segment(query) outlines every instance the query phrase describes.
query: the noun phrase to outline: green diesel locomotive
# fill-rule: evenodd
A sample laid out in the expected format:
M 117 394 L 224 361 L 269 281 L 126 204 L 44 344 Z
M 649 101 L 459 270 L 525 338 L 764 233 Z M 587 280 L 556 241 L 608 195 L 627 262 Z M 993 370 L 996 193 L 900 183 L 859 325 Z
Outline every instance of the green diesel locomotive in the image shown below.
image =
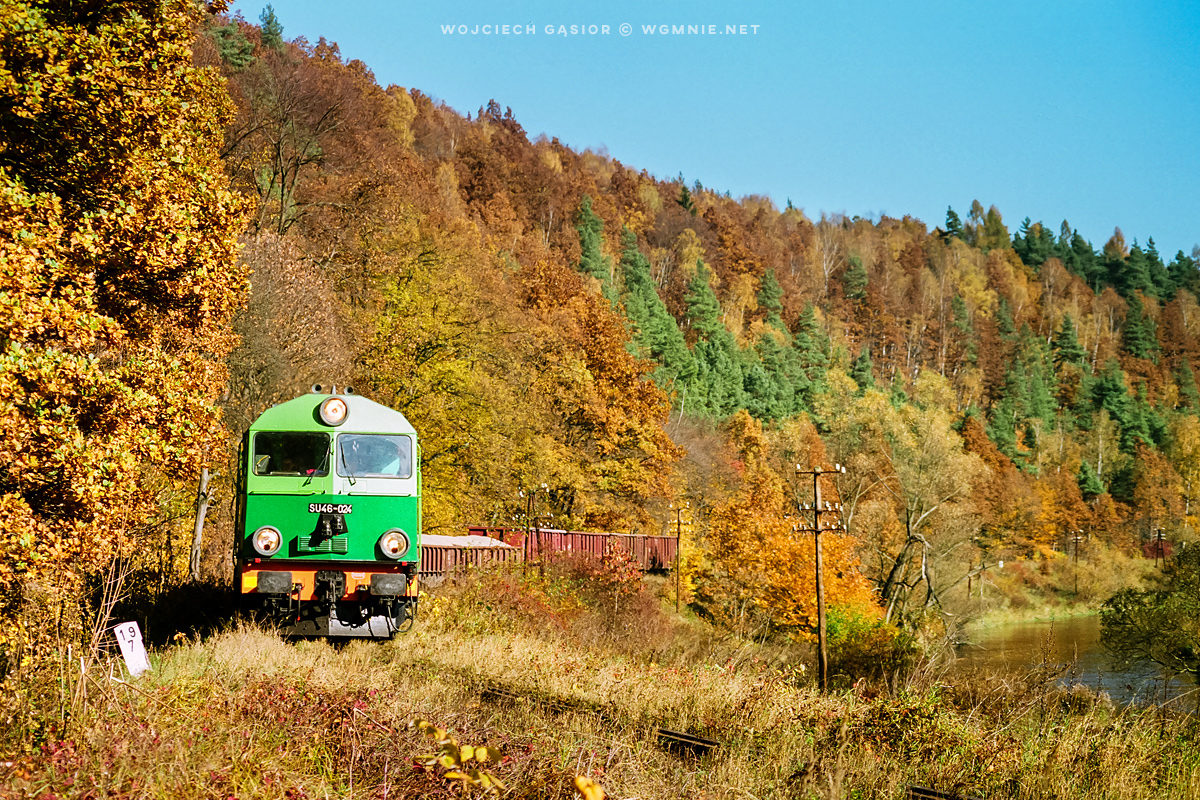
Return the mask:
M 272 407 L 256 419 L 243 439 L 239 461 L 236 551 L 236 579 L 248 610 L 268 614 L 291 636 L 389 638 L 410 628 L 415 618 L 420 557 L 421 497 L 420 452 L 416 433 L 402 414 L 358 395 L 351 390 L 325 392 L 315 385 L 312 393 Z

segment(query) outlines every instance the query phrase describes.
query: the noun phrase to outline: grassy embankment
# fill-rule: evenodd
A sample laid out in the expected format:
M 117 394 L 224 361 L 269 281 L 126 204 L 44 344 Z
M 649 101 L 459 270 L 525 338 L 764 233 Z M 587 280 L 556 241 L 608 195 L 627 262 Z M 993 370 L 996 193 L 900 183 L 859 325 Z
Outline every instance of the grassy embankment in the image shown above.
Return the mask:
M 1104 601 L 1124 588 L 1143 588 L 1159 574 L 1159 568 L 1153 560 L 1129 556 L 1119 548 L 1093 543 L 1084 548 L 1078 559 L 1059 553 L 1051 553 L 1037 558 L 1009 560 L 1002 567 L 995 563 L 985 572 L 982 593 L 976 580 L 971 597 L 958 600 L 959 609 L 967 620 L 967 633 L 1006 624 L 1063 619 L 1097 613 Z
M 96 666 L 81 680 L 77 661 L 58 672 L 23 673 L 5 696 L 7 722 L 0 734 L 0 794 L 13 797 L 380 798 L 456 796 L 462 788 L 444 779 L 442 769 L 413 766 L 432 747 L 408 722 L 421 718 L 450 729 L 462 744 L 494 746 L 506 758 L 490 771 L 506 783 L 508 797 L 572 797 L 574 775 L 589 775 L 618 798 L 903 797 L 906 785 L 915 784 L 994 797 L 1133 798 L 1200 798 L 1200 751 L 1196 719 L 1155 711 L 1113 711 L 1080 695 L 1059 694 L 1043 672 L 1019 681 L 945 682 L 931 670 L 822 697 L 802 669 L 782 666 L 781 649 L 738 643 L 700 624 L 671 618 L 646 591 L 622 598 L 581 600 L 568 578 L 541 582 L 499 577 L 429 600 L 416 630 L 388 644 L 353 642 L 339 650 L 323 642 L 289 644 L 250 625 L 156 652 L 154 671 L 134 682 L 117 682 L 115 666 Z M 703 757 L 665 751 L 654 741 L 659 726 L 723 741 L 716 753 Z

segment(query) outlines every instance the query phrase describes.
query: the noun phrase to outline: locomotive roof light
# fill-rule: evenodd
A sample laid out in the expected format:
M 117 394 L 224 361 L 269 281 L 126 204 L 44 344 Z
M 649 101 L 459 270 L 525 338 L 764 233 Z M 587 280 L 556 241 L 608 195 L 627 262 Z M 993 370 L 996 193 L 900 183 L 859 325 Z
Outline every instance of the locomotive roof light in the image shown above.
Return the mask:
M 262 556 L 269 557 L 274 555 L 279 552 L 282 542 L 282 537 L 279 531 L 275 528 L 271 526 L 262 526 L 252 535 L 252 543 L 255 550 Z
M 343 398 L 334 396 L 326 399 L 321 405 L 319 413 L 322 422 L 331 427 L 337 427 L 344 423 L 348 415 L 348 407 L 346 402 Z
M 402 529 L 396 528 L 388 531 L 381 536 L 378 543 L 380 550 L 385 557 L 393 560 L 398 559 L 406 553 L 409 548 L 409 539 L 406 533 Z

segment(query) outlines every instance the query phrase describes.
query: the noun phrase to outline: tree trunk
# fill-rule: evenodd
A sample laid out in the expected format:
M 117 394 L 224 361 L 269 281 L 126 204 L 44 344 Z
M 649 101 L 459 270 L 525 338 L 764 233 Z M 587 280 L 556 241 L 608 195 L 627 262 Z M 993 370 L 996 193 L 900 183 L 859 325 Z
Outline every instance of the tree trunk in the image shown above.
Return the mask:
M 193 582 L 200 582 L 202 538 L 204 521 L 210 501 L 208 490 L 210 479 L 210 474 L 208 468 L 203 468 L 201 473 L 198 491 L 196 513 L 190 559 L 190 577 Z

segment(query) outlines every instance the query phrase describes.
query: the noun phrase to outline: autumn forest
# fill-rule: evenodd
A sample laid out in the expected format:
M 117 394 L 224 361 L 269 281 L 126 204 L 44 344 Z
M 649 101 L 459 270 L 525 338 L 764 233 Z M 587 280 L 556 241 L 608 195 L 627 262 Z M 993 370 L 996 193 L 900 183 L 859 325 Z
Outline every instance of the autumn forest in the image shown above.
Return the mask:
M 795 532 L 813 487 L 796 469 L 845 464 L 846 473 L 821 478 L 824 497 L 841 503 L 845 532 L 825 534 L 827 593 L 837 612 L 909 625 L 994 604 L 1105 600 L 1134 562 L 1194 539 L 1200 493 L 1200 274 L 1195 253 L 1160 254 L 1148 232 L 1088 242 L 1065 220 L 1032 220 L 977 200 L 934 220 L 815 213 L 758 196 L 736 198 L 691 176 L 654 176 L 611 157 L 528 134 L 502 98 L 467 113 L 436 101 L 437 87 L 380 86 L 367 64 L 342 58 L 335 43 L 290 39 L 269 9 L 258 21 L 190 11 L 191 4 L 132 2 L 40 13 L 32 23 L 0 18 L 0 338 L 0 536 L 4 615 L 17 619 L 28 604 L 77 591 L 117 553 L 138 559 L 141 590 L 153 593 L 185 579 L 197 472 L 206 465 L 218 473 L 203 561 L 208 578 L 231 575 L 233 461 L 242 431 L 264 409 L 321 383 L 344 385 L 403 412 L 421 434 L 427 532 L 456 533 L 473 524 L 526 526 L 524 493 L 540 492 L 538 525 L 647 534 L 683 531 L 684 600 L 708 620 L 763 624 L 806 637 L 814 625 L 811 537 Z M 1082 550 L 1086 579 L 1071 586 L 1062 570 Z

